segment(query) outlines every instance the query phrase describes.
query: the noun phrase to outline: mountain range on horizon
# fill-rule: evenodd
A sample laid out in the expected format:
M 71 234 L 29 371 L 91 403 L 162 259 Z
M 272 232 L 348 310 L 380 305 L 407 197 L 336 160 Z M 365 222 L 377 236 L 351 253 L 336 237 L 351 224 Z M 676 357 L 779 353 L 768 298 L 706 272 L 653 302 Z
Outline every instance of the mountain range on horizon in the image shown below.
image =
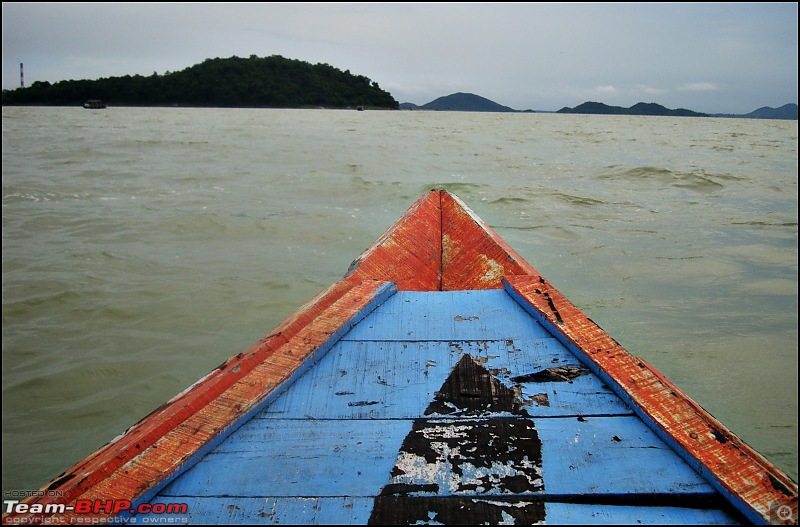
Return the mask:
M 516 110 L 475 94 L 460 92 L 441 97 L 421 106 L 406 102 L 399 105 L 400 110 L 452 111 L 541 113 L 588 114 L 619 115 L 664 116 L 710 117 L 798 120 L 798 105 L 793 103 L 786 104 L 778 108 L 765 106 L 746 114 L 712 114 L 697 112 L 683 108 L 675 109 L 669 109 L 659 104 L 640 102 L 628 108 L 608 105 L 603 103 L 588 101 L 573 108 L 565 107 L 555 112 L 548 112 L 529 110 Z

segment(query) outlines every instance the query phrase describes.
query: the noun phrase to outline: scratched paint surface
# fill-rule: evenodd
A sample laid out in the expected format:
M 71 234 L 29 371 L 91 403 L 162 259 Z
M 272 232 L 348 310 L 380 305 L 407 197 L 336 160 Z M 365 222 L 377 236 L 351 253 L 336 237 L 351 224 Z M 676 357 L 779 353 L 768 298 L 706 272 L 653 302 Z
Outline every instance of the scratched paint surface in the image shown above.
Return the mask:
M 731 523 L 737 518 L 722 507 L 712 488 L 657 438 L 601 381 L 584 369 L 572 354 L 524 312 L 503 290 L 422 293 L 398 292 L 374 310 L 276 400 L 230 436 L 183 475 L 162 490 L 152 503 L 187 502 L 191 522 L 324 524 L 493 523 L 573 523 L 600 519 L 616 523 L 660 523 L 677 518 L 686 523 Z

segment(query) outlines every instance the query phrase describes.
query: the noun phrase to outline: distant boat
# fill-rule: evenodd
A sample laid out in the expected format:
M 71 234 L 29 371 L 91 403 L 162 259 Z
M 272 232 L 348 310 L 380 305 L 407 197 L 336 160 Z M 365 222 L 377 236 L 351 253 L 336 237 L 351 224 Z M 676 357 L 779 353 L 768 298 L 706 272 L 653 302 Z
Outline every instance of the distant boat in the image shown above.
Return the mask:
M 107 108 L 107 105 L 100 100 L 89 100 L 84 103 L 83 107 L 86 109 L 103 109 Z

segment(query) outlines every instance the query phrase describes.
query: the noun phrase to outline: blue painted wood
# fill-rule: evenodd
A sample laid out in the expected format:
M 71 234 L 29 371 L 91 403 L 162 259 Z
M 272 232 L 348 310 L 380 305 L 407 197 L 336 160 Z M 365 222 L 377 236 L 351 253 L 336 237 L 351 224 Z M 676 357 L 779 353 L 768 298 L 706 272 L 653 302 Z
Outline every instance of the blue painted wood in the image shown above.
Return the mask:
M 281 497 L 253 498 L 232 497 L 213 497 L 191 498 L 184 500 L 188 507 L 189 514 L 172 516 L 174 523 L 208 524 L 213 525 L 225 524 L 270 525 L 278 524 L 301 525 L 363 525 L 368 522 L 374 499 L 358 497 L 315 497 L 285 498 Z M 163 515 L 142 515 L 137 517 L 137 523 L 166 523 Z M 152 503 L 170 504 L 177 502 L 173 499 L 160 497 Z
M 434 461 L 399 451 L 413 424 L 412 420 L 304 420 L 263 419 L 250 421 L 188 472 L 162 491 L 162 496 L 335 496 L 345 490 L 347 496 L 375 496 L 387 484 L 438 485 L 438 490 L 411 493 L 415 495 L 436 495 L 473 494 L 475 490 L 461 491 L 456 487 L 485 473 L 483 468 L 464 464 L 458 469 L 451 455 L 466 459 L 466 454 L 450 452 Z M 560 496 L 595 494 L 712 494 L 712 488 L 684 463 L 636 418 L 628 416 L 579 420 L 575 418 L 551 418 L 532 421 L 542 443 L 541 475 L 545 484 L 534 493 Z M 427 419 L 426 433 L 443 437 L 475 420 L 471 419 Z M 489 488 L 480 493 L 487 495 L 509 494 L 501 488 Z M 405 474 L 389 477 L 395 464 L 404 469 Z M 518 471 L 514 467 L 499 469 L 507 472 Z M 503 460 L 493 460 L 499 467 Z
M 343 340 L 323 358 L 320 365 L 298 380 L 294 388 L 264 411 L 259 417 L 303 418 L 308 415 L 321 419 L 415 418 L 421 416 L 459 359 L 465 354 L 476 357 L 507 386 L 517 386 L 526 410 L 533 416 L 594 415 L 627 415 L 632 412 L 594 375 L 585 375 L 568 382 L 513 382 L 512 378 L 556 366 L 580 366 L 573 356 L 565 352 L 556 339 L 548 338 L 543 340 L 422 342 L 359 342 Z
M 401 291 L 377 308 L 375 312 L 347 334 L 343 339 L 352 340 L 418 341 L 425 340 L 440 341 L 463 340 L 499 340 L 527 338 L 551 338 L 553 337 L 502 290 L 454 291 L 427 293 Z
M 724 511 L 631 505 L 647 496 L 712 497 L 716 491 L 659 438 L 594 374 L 586 372 L 578 358 L 502 290 L 436 293 L 399 292 L 385 300 L 334 345 L 288 389 L 158 494 L 162 503 L 190 503 L 191 521 L 228 523 L 363 524 L 371 517 L 378 494 L 398 491 L 408 499 L 456 496 L 483 500 L 527 497 L 546 500 L 547 523 L 660 523 L 678 521 L 695 524 L 732 522 Z M 467 355 L 468 364 L 489 376 L 491 390 L 514 395 L 514 410 L 442 413 L 438 401 Z M 507 445 L 491 447 L 488 454 L 475 453 L 511 430 L 522 434 Z M 584 505 L 565 502 L 596 495 L 598 504 Z M 511 461 L 520 448 L 531 448 L 530 453 Z M 504 431 L 493 436 L 485 433 L 497 425 Z M 609 500 L 621 500 L 621 505 L 609 506 Z M 560 377 L 554 371 L 577 375 Z
M 638 418 L 632 417 L 614 417 L 586 418 L 583 422 L 576 419 L 543 419 L 536 422 L 543 449 L 543 471 L 547 484 L 547 492 L 552 494 L 577 495 L 602 493 L 613 495 L 633 492 L 641 494 L 674 494 L 713 493 L 711 486 L 684 462 Z
M 548 524 L 573 525 L 587 524 L 598 525 L 620 525 L 625 524 L 648 525 L 682 524 L 691 525 L 733 525 L 738 523 L 730 515 L 718 510 L 714 510 L 674 507 L 632 506 L 615 506 L 607 505 L 563 503 L 546 503 L 546 520 Z
M 373 498 L 355 497 L 331 497 L 295 498 L 275 497 L 259 498 L 223 497 L 186 498 L 189 514 L 171 516 L 175 523 L 185 522 L 195 524 L 245 524 L 266 525 L 273 524 L 310 525 L 364 525 L 368 522 L 373 505 Z M 546 502 L 544 506 L 546 513 L 546 523 L 554 525 L 578 525 L 583 524 L 606 525 L 636 524 L 647 525 L 682 524 L 691 525 L 732 525 L 737 523 L 731 517 L 721 511 L 678 507 L 628 506 Z M 163 515 L 142 515 L 137 518 L 137 523 L 165 523 Z M 152 502 L 167 505 L 176 502 L 171 498 L 158 498 Z
M 226 495 L 255 497 L 260 496 L 374 496 L 386 481 L 402 442 L 410 427 L 409 421 L 280 419 L 263 419 L 251 421 L 238 430 L 226 441 L 181 477 L 162 490 L 161 496 L 215 496 Z

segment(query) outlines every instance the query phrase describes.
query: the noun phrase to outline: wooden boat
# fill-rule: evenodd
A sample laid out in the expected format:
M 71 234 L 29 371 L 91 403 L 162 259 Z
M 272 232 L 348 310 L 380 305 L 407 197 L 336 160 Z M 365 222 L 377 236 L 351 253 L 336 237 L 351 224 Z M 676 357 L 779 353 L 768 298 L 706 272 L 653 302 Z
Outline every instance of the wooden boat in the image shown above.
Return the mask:
M 286 523 L 297 524 L 518 523 L 797 523 L 797 483 L 722 425 L 643 360 L 633 356 L 582 313 L 453 194 L 438 189 L 425 194 L 354 263 L 342 279 L 319 294 L 249 350 L 231 358 L 105 446 L 44 486 L 37 496 L 7 506 L 3 523 L 98 522 Z
M 100 100 L 89 100 L 84 103 L 83 107 L 86 109 L 103 109 L 107 108 L 107 105 Z

